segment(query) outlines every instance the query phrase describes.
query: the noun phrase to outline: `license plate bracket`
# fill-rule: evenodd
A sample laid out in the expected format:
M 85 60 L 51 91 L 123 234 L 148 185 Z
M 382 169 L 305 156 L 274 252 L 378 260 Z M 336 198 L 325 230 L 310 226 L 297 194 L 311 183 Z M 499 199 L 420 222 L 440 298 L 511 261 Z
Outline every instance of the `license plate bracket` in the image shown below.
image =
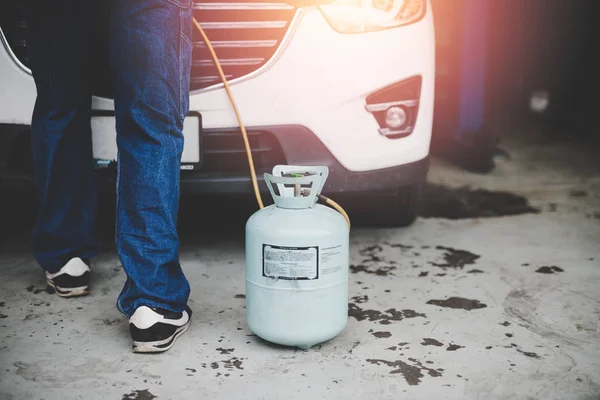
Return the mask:
M 117 136 L 115 124 L 115 117 L 113 111 L 94 111 L 91 118 L 92 132 L 93 154 L 94 164 L 96 169 L 103 169 L 116 166 L 118 153 L 117 146 Z M 201 168 L 202 164 L 202 119 L 200 114 L 196 112 L 192 112 L 185 118 L 183 127 L 184 145 L 181 161 L 181 170 L 196 170 Z

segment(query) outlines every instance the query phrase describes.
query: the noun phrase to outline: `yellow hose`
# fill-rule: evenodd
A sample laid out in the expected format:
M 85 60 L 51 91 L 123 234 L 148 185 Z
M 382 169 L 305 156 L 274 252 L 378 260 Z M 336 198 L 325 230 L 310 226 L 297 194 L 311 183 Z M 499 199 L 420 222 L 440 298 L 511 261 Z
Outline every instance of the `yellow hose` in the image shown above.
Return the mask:
M 319 198 L 322 200 L 327 204 L 338 211 L 346 220 L 347 221 L 349 230 L 350 230 L 351 226 L 350 219 L 348 215 L 345 211 L 338 203 L 331 199 L 321 194 L 320 193 Z
M 195 18 L 192 19 L 195 26 L 200 33 L 206 45 L 210 52 L 230 101 L 235 113 L 243 138 L 253 186 L 256 199 L 260 209 L 265 208 L 259 190 L 252 154 L 245 127 L 241 118 L 241 115 L 238 109 L 226 78 L 214 49 L 208 37 Z M 342 214 L 346 220 L 350 229 L 351 225 L 349 217 L 343 208 L 336 202 L 320 194 L 319 198 L 323 200 L 327 204 Z
M 251 177 L 255 195 L 260 209 L 264 208 L 263 202 L 259 191 L 257 179 L 255 171 L 253 159 L 248 139 L 246 130 L 241 118 L 241 115 L 237 107 L 226 78 L 212 45 L 206 34 L 194 17 L 193 19 L 193 23 L 200 33 L 211 54 L 219 73 L 238 121 L 242 134 L 244 142 L 250 170 Z

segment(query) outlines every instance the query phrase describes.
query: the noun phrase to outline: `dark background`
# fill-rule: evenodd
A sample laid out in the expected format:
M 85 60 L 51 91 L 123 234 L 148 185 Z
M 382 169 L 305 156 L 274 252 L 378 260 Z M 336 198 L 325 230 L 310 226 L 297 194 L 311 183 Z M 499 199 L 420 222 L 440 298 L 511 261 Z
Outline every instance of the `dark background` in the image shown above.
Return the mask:
M 474 1 L 488 2 L 488 12 L 484 35 L 486 39 L 485 52 L 485 89 L 484 122 L 486 126 L 511 121 L 523 121 L 532 118 L 528 108 L 529 96 L 533 90 L 540 89 L 549 90 L 551 97 L 550 106 L 543 118 L 548 123 L 557 127 L 570 129 L 566 135 L 577 135 L 595 138 L 597 131 L 594 115 L 600 103 L 598 96 L 600 92 L 600 62 L 597 53 L 600 48 L 600 28 L 597 20 L 600 10 L 600 0 L 432 0 L 435 22 L 437 49 L 436 105 L 434 137 L 438 138 L 455 134 L 458 129 L 457 118 L 460 88 L 458 84 L 461 68 L 461 35 L 464 29 L 462 18 L 469 4 Z

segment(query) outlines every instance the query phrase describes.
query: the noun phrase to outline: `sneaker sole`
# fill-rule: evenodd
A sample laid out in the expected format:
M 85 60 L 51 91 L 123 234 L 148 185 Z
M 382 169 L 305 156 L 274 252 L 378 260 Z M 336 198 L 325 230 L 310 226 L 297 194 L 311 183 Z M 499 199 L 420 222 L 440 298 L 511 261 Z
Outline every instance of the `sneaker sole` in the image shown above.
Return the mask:
M 89 290 L 86 286 L 86 288 L 77 288 L 73 290 L 65 290 L 62 288 L 57 287 L 52 281 L 48 280 L 47 279 L 47 284 L 51 287 L 52 287 L 56 294 L 60 297 L 66 298 L 75 297 L 79 297 L 84 296 L 89 294 Z
M 177 329 L 171 337 L 161 341 L 151 342 L 133 342 L 132 351 L 135 353 L 159 353 L 164 352 L 168 350 L 173 346 L 176 339 L 184 333 L 186 332 L 189 327 L 191 320 L 188 323 Z

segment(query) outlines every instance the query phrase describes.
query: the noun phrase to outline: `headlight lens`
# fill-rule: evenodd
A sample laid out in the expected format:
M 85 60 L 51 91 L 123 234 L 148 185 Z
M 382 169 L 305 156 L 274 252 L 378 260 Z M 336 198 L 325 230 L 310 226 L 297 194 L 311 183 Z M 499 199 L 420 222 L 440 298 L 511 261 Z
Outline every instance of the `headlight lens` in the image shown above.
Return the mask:
M 425 13 L 425 6 L 426 0 L 335 0 L 331 3 L 320 6 L 321 11 L 332 27 L 339 32 L 344 33 L 358 33 L 375 31 L 409 24 L 417 21 L 422 18 Z

